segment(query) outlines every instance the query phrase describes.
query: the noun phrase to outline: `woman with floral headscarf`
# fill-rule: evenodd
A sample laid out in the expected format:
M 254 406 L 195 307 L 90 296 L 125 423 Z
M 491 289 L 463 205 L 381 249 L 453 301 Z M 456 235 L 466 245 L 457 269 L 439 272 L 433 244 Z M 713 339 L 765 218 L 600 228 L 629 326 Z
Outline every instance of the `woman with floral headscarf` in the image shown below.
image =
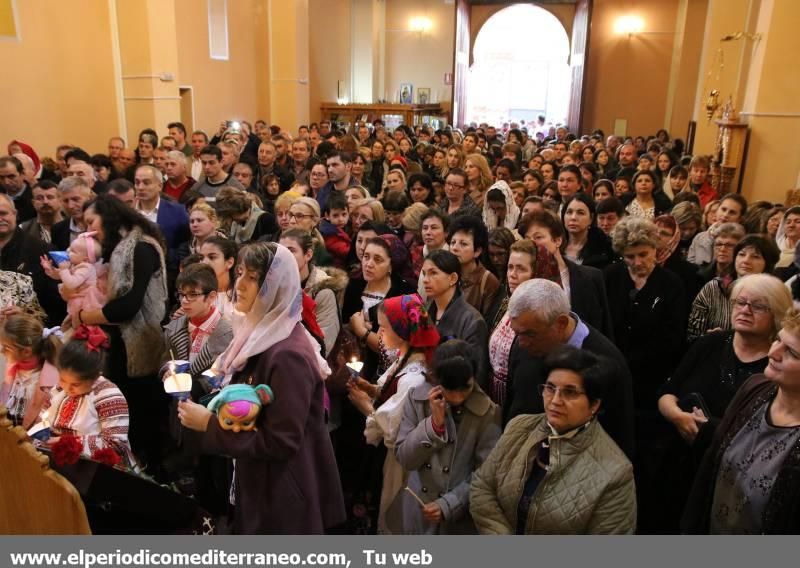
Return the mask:
M 507 274 L 507 292 L 492 322 L 494 330 L 489 341 L 489 361 L 491 368 L 491 380 L 489 394 L 494 402 L 502 406 L 505 400 L 510 354 L 516 335 L 511 327 L 508 311 L 508 302 L 517 287 L 524 282 L 536 278 L 543 278 L 561 285 L 560 273 L 556 258 L 542 245 L 536 245 L 530 240 L 524 239 L 514 243 L 510 250 Z
M 398 351 L 398 358 L 380 378 L 376 386 L 360 378 L 349 387 L 349 399 L 367 418 L 364 434 L 368 443 L 378 447 L 382 441 L 387 450 L 383 468 L 383 481 L 378 521 L 378 531 L 384 533 L 388 531 L 384 517 L 386 510 L 404 485 L 404 472 L 394 456 L 394 444 L 402 417 L 407 390 L 425 383 L 427 376 L 427 371 L 434 349 L 439 343 L 440 336 L 419 296 L 415 294 L 386 299 L 378 308 L 379 333 L 385 348 Z
M 246 244 L 240 251 L 237 269 L 234 339 L 216 365 L 226 384 L 268 385 L 274 393 L 274 401 L 257 416 L 255 430 L 237 432 L 227 429 L 203 406 L 188 401 L 179 403 L 178 415 L 183 426 L 201 433 L 200 443 L 204 452 L 229 456 L 235 461 L 230 501 L 234 504 L 233 530 L 239 534 L 301 534 L 320 533 L 344 521 L 343 497 L 335 460 L 324 417 L 324 384 L 315 343 L 301 323 L 302 294 L 296 261 L 288 249 L 275 243 Z
M 703 284 L 697 273 L 697 267 L 683 258 L 680 252 L 681 232 L 678 222 L 673 215 L 661 215 L 654 220 L 658 230 L 660 244 L 657 250 L 656 257 L 657 264 L 679 276 L 683 282 L 687 300 L 686 313 L 688 317 L 691 302 L 700 290 Z
M 492 230 L 498 227 L 504 227 L 514 231 L 520 218 L 520 210 L 515 201 L 509 185 L 504 181 L 497 181 L 491 186 L 486 194 L 483 210 L 483 220 L 488 230 Z

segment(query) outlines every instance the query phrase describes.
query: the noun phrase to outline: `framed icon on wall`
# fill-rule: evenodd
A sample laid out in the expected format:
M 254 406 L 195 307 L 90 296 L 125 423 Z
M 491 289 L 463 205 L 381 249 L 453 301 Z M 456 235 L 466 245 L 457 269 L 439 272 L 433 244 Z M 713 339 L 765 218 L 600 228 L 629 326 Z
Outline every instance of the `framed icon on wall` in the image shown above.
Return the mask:
M 431 101 L 430 95 L 431 91 L 430 88 L 418 88 L 417 91 L 417 104 L 429 104 Z
M 400 83 L 400 104 L 412 104 L 413 100 L 413 87 L 411 83 Z

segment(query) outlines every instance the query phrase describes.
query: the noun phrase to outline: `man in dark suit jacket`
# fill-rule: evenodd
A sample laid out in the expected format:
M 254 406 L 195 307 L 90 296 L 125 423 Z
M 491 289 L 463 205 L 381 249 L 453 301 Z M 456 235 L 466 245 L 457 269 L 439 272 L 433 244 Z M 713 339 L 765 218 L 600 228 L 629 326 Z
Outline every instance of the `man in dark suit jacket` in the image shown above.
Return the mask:
M 24 177 L 24 168 L 19 159 L 11 156 L 2 156 L 0 159 L 0 193 L 6 194 L 13 200 L 17 213 L 17 218 L 19 223 L 35 218 L 36 214 L 32 202 L 32 192 L 31 188 Z
M 83 219 L 83 205 L 94 196 L 88 181 L 84 177 L 73 176 L 64 178 L 58 186 L 62 204 L 66 218 L 52 226 L 52 250 L 66 250 L 74 239 L 86 229 Z
M 565 344 L 586 350 L 609 359 L 618 370 L 613 375 L 614 380 L 606 397 L 602 402 L 598 419 L 602 426 L 629 458 L 634 456 L 634 413 L 632 379 L 624 358 L 619 350 L 604 335 L 582 321 L 574 312 L 570 312 L 570 304 L 566 293 L 558 284 L 542 279 L 534 279 L 523 283 L 516 290 L 509 303 L 511 326 L 517 337 L 509 359 L 509 371 L 506 398 L 503 409 L 504 423 L 521 414 L 538 414 L 544 412 L 543 400 L 538 391 L 538 386 L 547 380 L 543 367 L 543 358 L 556 348 Z
M 189 218 L 184 206 L 174 202 L 162 193 L 163 178 L 160 172 L 154 165 L 141 165 L 136 169 L 134 181 L 137 202 L 136 207 L 142 215 L 152 222 L 156 223 L 164 236 L 167 247 L 167 269 L 172 275 L 177 275 L 178 265 L 178 247 L 189 239 Z

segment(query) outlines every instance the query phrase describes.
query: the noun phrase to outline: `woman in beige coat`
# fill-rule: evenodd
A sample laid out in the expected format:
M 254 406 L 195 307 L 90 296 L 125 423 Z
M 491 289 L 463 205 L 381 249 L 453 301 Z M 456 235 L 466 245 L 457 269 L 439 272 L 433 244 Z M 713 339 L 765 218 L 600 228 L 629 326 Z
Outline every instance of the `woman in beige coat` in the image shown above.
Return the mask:
M 565 346 L 552 353 L 545 361 L 549 379 L 540 387 L 544 400 L 545 414 L 519 416 L 510 422 L 497 445 L 478 471 L 473 474 L 470 495 L 470 513 L 481 534 L 632 534 L 636 526 L 636 501 L 632 465 L 595 419 L 608 383 L 609 365 L 592 353 Z

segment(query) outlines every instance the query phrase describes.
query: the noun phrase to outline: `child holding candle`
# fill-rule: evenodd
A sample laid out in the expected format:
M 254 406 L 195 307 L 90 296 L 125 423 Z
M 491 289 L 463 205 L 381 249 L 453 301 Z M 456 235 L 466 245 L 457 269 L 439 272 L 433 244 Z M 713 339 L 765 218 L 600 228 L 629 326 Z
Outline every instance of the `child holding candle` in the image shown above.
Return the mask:
M 197 399 L 214 389 L 202 373 L 210 368 L 219 355 L 226 349 L 233 337 L 232 327 L 228 320 L 224 318 L 216 307 L 218 282 L 213 269 L 208 264 L 190 264 L 178 277 L 176 283 L 177 294 L 183 315 L 169 322 L 164 329 L 164 337 L 167 349 L 173 358 L 190 362 L 188 373 L 193 377 L 192 392 L 193 398 Z
M 384 535 L 391 532 L 386 519 L 387 510 L 405 483 L 405 473 L 394 455 L 395 442 L 402 418 L 408 391 L 425 383 L 432 354 L 441 339 L 438 332 L 419 296 L 415 294 L 386 299 L 378 307 L 379 334 L 385 348 L 398 350 L 400 356 L 379 379 L 377 385 L 360 378 L 353 381 L 349 387 L 349 399 L 358 410 L 367 417 L 365 435 L 367 443 L 388 449 L 384 458 L 382 476 L 377 476 L 382 482 L 380 506 L 378 516 L 378 531 Z M 347 366 L 354 369 L 359 367 L 360 362 L 350 362 Z

